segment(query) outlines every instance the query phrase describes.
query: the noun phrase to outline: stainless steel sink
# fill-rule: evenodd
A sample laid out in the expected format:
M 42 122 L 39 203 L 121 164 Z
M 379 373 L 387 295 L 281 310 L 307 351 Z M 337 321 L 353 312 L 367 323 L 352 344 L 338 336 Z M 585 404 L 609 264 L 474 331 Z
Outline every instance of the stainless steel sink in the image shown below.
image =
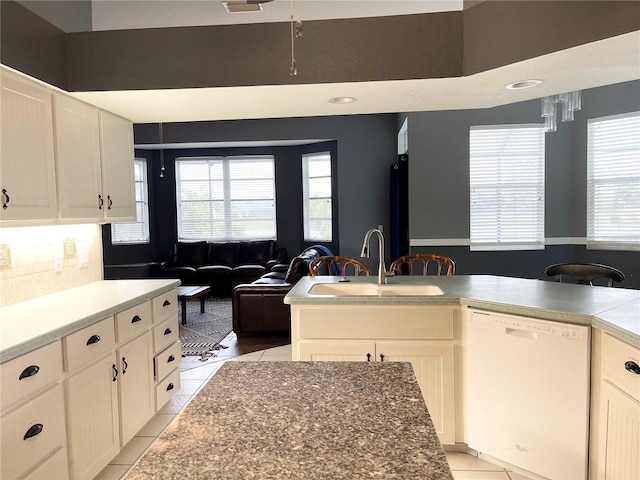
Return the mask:
M 439 287 L 432 285 L 400 285 L 386 284 L 382 285 L 361 283 L 346 283 L 319 283 L 314 285 L 309 289 L 308 294 L 313 295 L 350 296 L 427 296 L 442 295 L 443 291 Z

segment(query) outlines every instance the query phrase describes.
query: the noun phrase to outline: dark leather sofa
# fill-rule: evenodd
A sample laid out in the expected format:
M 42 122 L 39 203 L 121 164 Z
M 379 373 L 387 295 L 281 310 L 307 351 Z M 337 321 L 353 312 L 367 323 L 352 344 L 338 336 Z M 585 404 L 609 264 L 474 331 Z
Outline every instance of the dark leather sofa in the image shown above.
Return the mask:
M 175 244 L 171 260 L 151 265 L 151 273 L 153 277 L 170 278 L 180 278 L 182 285 L 205 285 L 210 286 L 213 294 L 217 296 L 231 296 L 232 290 L 235 285 L 251 282 L 259 278 L 270 270 L 274 265 L 288 261 L 286 249 L 277 247 L 275 241 L 270 240 L 250 241 L 210 242 L 205 241 L 191 242 L 179 242 Z
M 309 274 L 309 263 L 318 256 L 333 255 L 326 247 L 316 245 L 306 249 L 288 264 L 279 264 L 250 284 L 243 284 L 234 286 L 232 300 L 233 322 L 233 329 L 238 337 L 246 337 L 256 334 L 275 334 L 290 335 L 290 306 L 284 303 L 284 298 L 301 277 Z

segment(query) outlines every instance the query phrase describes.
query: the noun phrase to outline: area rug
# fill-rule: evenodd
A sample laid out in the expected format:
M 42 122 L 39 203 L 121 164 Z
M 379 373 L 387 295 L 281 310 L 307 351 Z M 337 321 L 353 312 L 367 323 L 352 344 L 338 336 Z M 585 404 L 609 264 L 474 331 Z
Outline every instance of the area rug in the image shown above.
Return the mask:
M 205 312 L 200 314 L 200 300 L 187 301 L 187 324 L 183 326 L 180 308 L 178 313 L 179 321 L 179 335 L 182 346 L 182 356 L 199 356 L 204 359 L 217 355 L 217 351 L 225 347 L 219 344 L 232 330 L 232 315 L 231 298 L 206 297 L 205 302 Z

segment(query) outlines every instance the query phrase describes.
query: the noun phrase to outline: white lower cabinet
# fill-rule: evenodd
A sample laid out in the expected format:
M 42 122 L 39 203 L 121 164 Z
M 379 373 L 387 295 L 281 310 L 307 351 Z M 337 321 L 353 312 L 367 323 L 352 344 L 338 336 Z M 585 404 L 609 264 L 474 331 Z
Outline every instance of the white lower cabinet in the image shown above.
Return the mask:
M 155 410 L 159 411 L 180 388 L 180 374 L 179 367 L 181 355 L 181 345 L 178 335 L 179 330 L 177 314 L 173 306 L 174 311 L 169 319 L 160 323 L 153 328 L 155 387 Z M 173 305 L 178 304 L 174 300 Z
M 622 342 L 595 328 L 593 334 L 592 423 L 590 478 L 601 480 L 627 480 L 640 479 L 640 350 Z
M 39 466 L 20 480 L 58 480 L 70 478 L 68 464 L 68 456 L 66 448 L 61 448 L 48 458 L 43 461 Z
M 67 418 L 69 433 L 69 455 L 71 479 L 90 479 L 99 473 L 118 452 L 120 448 L 119 438 L 118 371 L 115 351 L 90 366 L 69 377 L 66 381 L 67 405 Z
M 120 409 L 120 446 L 124 446 L 151 418 L 155 412 L 153 372 L 153 359 L 152 332 L 148 332 L 123 346 L 118 349 L 118 359 L 120 367 L 118 380 Z
M 440 440 L 444 444 L 455 444 L 454 307 L 443 307 L 342 305 L 338 306 L 292 305 L 292 355 L 294 360 L 311 361 L 378 361 L 409 362 L 412 366 Z

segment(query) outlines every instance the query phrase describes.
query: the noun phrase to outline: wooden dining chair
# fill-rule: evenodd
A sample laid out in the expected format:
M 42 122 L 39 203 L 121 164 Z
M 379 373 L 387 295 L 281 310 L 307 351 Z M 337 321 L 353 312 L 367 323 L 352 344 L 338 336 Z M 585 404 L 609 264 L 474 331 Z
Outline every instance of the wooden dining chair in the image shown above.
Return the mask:
M 332 275 L 343 276 L 348 276 L 350 272 L 352 276 L 370 276 L 370 269 L 362 262 L 354 258 L 338 256 L 323 256 L 317 258 L 310 262 L 309 267 L 310 276 Z
M 621 282 L 624 280 L 625 276 L 623 272 L 613 267 L 604 264 L 588 263 L 562 263 L 548 266 L 545 270 L 546 276 L 555 276 L 555 282 L 562 282 L 562 275 L 573 277 L 577 284 L 589 285 L 593 285 L 593 281 L 600 278 L 607 278 L 607 287 L 612 287 L 614 281 Z
M 389 271 L 396 275 L 440 275 L 453 276 L 455 273 L 455 263 L 448 257 L 436 254 L 411 254 L 399 258 L 391 264 Z

